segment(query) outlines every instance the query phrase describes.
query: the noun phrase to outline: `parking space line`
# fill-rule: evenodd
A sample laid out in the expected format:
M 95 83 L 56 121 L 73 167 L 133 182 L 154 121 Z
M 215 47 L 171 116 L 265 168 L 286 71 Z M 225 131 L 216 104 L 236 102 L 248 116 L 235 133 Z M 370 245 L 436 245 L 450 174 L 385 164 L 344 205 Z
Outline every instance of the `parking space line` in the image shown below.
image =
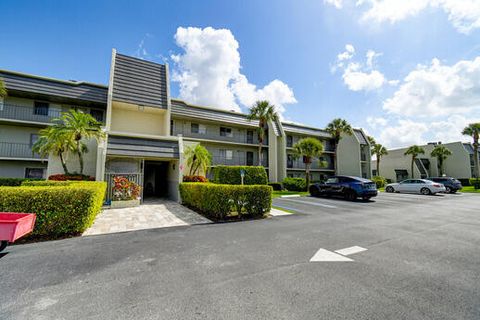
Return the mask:
M 324 207 L 329 208 L 337 208 L 336 206 L 330 205 L 325 204 L 317 202 L 304 201 L 300 200 L 287 198 L 288 199 L 283 199 L 281 200 L 291 201 L 297 203 L 301 203 L 311 205 Z
M 322 248 L 320 248 L 310 260 L 310 262 L 349 262 L 354 261 L 354 260 L 336 253 L 327 250 Z

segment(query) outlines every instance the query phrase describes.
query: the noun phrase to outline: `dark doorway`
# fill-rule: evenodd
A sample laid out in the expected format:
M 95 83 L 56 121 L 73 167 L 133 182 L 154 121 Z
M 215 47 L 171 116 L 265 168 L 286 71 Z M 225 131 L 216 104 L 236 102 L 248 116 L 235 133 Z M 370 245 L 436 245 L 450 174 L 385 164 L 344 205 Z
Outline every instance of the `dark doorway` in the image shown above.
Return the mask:
M 169 162 L 159 161 L 145 161 L 144 168 L 144 188 L 143 192 L 144 198 L 161 197 L 168 197 L 168 170 Z

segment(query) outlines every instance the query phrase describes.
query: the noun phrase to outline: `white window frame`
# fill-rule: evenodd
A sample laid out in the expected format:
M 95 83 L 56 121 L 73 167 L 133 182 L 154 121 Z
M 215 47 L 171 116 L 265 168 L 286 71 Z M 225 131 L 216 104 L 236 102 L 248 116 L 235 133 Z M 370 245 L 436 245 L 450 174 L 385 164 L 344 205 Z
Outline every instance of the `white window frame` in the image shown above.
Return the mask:
M 220 136 L 229 137 L 233 137 L 233 129 L 229 127 L 222 127 L 224 126 L 220 127 Z M 226 134 L 222 135 L 222 128 L 225 129 L 224 132 Z
M 45 178 L 45 173 L 46 169 L 45 168 L 33 167 L 27 167 L 25 168 L 24 177 L 26 178 L 30 178 L 28 177 L 27 176 L 27 171 L 33 169 L 37 169 L 42 170 L 42 178 Z
M 233 160 L 233 150 L 225 150 L 225 158 L 228 160 Z

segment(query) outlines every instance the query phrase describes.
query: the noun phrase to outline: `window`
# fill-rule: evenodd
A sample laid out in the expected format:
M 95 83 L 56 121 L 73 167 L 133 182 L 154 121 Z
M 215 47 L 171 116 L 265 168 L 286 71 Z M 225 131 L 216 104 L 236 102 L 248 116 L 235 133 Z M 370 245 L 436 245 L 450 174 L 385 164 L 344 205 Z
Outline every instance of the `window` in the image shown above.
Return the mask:
M 287 135 L 287 147 L 292 147 L 293 145 L 293 137 L 291 135 Z
M 173 136 L 174 134 L 174 120 L 170 120 L 170 135 Z
M 247 143 L 253 143 L 253 138 L 254 134 L 252 130 L 248 130 L 247 133 Z
M 233 151 L 231 150 L 226 150 L 225 155 L 226 159 L 228 160 L 232 160 L 233 158 Z
M 229 137 L 233 137 L 232 129 L 230 128 L 224 127 L 220 127 L 220 136 Z
M 93 109 L 90 110 L 90 115 L 95 119 L 100 122 L 103 122 L 103 118 L 104 114 L 103 110 Z
M 26 168 L 25 171 L 25 178 L 36 178 L 40 179 L 44 177 L 44 173 L 45 169 L 43 168 Z
M 195 123 L 191 123 L 191 131 L 192 133 L 201 134 L 205 134 L 206 132 L 206 126 L 201 124 Z
M 30 147 L 32 147 L 35 143 L 38 140 L 39 136 L 38 134 L 31 134 L 30 137 Z
M 37 115 L 48 116 L 49 107 L 49 103 L 36 101 L 34 103 L 34 114 Z
M 247 151 L 246 154 L 246 165 L 249 166 L 253 166 L 254 162 L 254 153 L 250 151 Z
M 289 154 L 287 156 L 287 168 L 293 168 L 293 155 Z

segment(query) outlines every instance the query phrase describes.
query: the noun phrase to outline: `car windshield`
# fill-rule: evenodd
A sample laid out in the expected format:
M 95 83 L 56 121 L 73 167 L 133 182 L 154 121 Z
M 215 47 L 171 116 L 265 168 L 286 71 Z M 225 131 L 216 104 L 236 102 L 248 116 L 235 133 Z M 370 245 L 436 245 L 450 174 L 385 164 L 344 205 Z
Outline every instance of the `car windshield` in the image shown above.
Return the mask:
M 337 183 L 338 181 L 338 179 L 336 178 L 328 178 L 326 182 L 327 183 Z

